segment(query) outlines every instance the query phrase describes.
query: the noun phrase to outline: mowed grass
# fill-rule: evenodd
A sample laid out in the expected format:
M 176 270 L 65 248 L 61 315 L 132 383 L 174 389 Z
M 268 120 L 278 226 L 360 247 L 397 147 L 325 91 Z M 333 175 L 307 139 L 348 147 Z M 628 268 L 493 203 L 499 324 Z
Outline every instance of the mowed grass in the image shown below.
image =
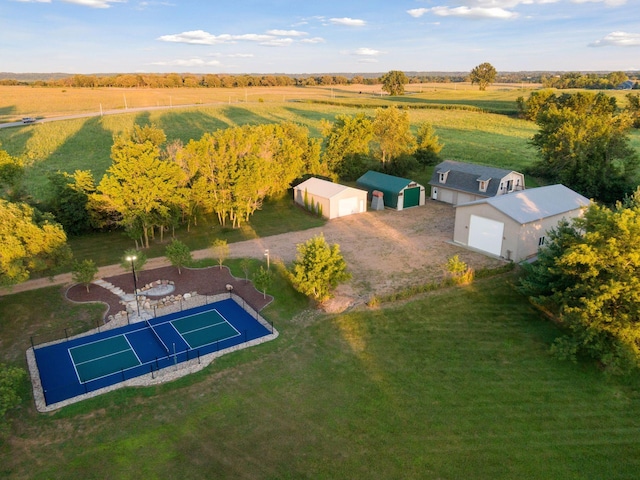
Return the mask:
M 242 224 L 240 228 L 231 228 L 230 224 L 224 227 L 220 225 L 215 215 L 201 216 L 197 225 L 192 225 L 189 232 L 185 224 L 177 228 L 173 237 L 170 232 L 165 232 L 163 239 L 158 233 L 151 239 L 149 248 L 144 251 L 148 258 L 163 256 L 167 245 L 174 237 L 186 244 L 192 251 L 209 248 L 215 239 L 221 239 L 231 243 L 317 227 L 325 224 L 326 220 L 313 215 L 294 204 L 287 195 L 267 200 L 262 209 L 253 214 L 249 222 Z M 91 259 L 98 265 L 108 265 L 120 263 L 125 250 L 132 248 L 135 242 L 123 232 L 104 232 L 68 238 L 68 242 L 76 260 Z M 109 249 L 103 246 L 109 244 Z
M 160 387 L 119 390 L 72 406 L 50 415 L 37 415 L 29 402 L 11 416 L 11 434 L 0 449 L 0 473 L 6 478 L 327 478 L 421 478 L 462 479 L 636 478 L 640 462 L 640 408 L 638 379 L 608 379 L 589 364 L 561 363 L 548 356 L 548 346 L 558 332 L 510 288 L 511 276 L 483 280 L 467 287 L 439 291 L 412 302 L 374 311 L 366 310 L 333 316 L 309 312 L 293 315 L 305 306 L 305 300 L 289 291 L 280 279 L 274 287 L 277 301 L 266 312 L 281 333 L 273 342 L 222 357 L 206 370 Z

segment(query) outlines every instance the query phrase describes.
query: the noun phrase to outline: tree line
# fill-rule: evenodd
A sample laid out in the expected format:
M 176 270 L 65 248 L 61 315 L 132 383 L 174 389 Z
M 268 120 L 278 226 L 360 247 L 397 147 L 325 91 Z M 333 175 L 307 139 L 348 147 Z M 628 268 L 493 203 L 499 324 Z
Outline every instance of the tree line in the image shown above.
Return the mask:
M 607 204 L 612 204 L 633 192 L 637 186 L 639 161 L 637 153 L 630 143 L 629 132 L 632 127 L 640 125 L 640 95 L 628 94 L 628 106 L 624 109 L 618 108 L 616 99 L 603 93 L 584 92 L 557 94 L 550 89 L 532 92 L 526 101 L 522 96 L 517 101 L 522 117 L 536 122 L 540 129 L 529 142 L 538 150 L 539 160 L 527 170 L 529 174 L 545 178 L 548 182 L 561 183 L 589 198 L 595 199 Z
M 384 83 L 384 78 L 388 73 L 379 75 L 363 74 L 346 75 L 332 74 L 302 75 L 268 74 L 260 75 L 240 74 L 144 73 L 124 73 L 107 75 L 89 74 L 77 74 L 45 79 L 7 78 L 0 79 L 0 85 L 27 85 L 47 87 L 80 88 L 98 88 L 102 87 L 129 88 L 224 88 L 303 86 L 357 85 L 379 85 Z M 601 89 L 614 88 L 629 78 L 626 72 L 596 73 L 584 73 L 500 72 L 494 72 L 492 84 L 494 80 L 503 83 L 541 83 L 548 88 L 594 88 Z M 408 84 L 427 83 L 449 83 L 474 82 L 475 73 L 471 72 L 431 73 L 402 72 Z M 487 62 L 475 68 L 482 67 L 493 67 Z M 639 88 L 640 84 L 636 80 L 633 88 Z
M 568 72 L 563 74 L 553 75 L 546 75 L 541 78 L 541 82 L 544 88 L 571 89 L 616 89 L 624 82 L 630 79 L 627 73 L 622 71 L 616 71 L 602 74 L 594 73 Z M 640 82 L 637 79 L 633 82 L 632 89 L 640 89 Z

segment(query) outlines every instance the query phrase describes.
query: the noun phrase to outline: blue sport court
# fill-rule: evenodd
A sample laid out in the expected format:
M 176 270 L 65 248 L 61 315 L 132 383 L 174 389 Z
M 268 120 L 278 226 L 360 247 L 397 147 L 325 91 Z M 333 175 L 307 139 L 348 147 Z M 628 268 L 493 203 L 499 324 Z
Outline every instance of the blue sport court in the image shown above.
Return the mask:
M 118 328 L 33 349 L 46 405 L 57 403 L 146 374 L 153 374 L 161 369 L 191 360 L 270 335 L 273 331 L 254 318 L 232 299 L 222 301 Z

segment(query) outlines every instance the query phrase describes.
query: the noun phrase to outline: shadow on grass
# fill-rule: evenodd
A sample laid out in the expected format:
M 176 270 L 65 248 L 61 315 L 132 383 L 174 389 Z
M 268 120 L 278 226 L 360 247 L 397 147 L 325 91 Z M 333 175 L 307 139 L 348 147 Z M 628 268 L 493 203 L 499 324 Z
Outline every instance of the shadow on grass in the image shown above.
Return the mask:
M 168 141 L 179 139 L 185 144 L 192 139 L 198 139 L 205 133 L 212 132 L 221 129 L 228 128 L 230 124 L 219 119 L 200 110 L 187 110 L 189 111 L 169 112 L 163 113 L 156 125 L 165 131 Z
M 223 109 L 223 113 L 236 125 L 243 125 L 247 124 L 251 125 L 266 124 L 273 123 L 273 121 L 263 116 L 259 115 L 247 108 L 237 107 L 231 106 L 233 107 L 227 107 Z
M 100 117 L 93 117 L 84 120 L 81 128 L 64 140 L 60 146 L 43 158 L 39 158 L 25 173 L 25 184 L 30 194 L 38 201 L 46 201 L 50 193 L 48 174 L 59 171 L 72 173 L 76 170 L 90 170 L 97 184 L 111 163 L 110 152 L 113 141 L 112 132 L 104 128 Z

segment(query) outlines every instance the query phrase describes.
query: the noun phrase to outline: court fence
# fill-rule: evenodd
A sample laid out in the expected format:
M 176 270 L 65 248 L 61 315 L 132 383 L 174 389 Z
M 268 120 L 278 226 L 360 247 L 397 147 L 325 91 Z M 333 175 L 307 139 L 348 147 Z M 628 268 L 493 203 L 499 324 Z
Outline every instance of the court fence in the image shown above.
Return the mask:
M 126 325 L 151 319 L 218 302 L 228 298 L 233 298 L 246 311 L 259 322 L 261 317 L 258 312 L 250 303 L 240 296 L 232 292 L 211 295 L 194 294 L 188 298 L 182 298 L 162 307 L 153 305 L 146 309 L 141 309 L 140 316 L 137 315 L 137 311 L 122 311 L 95 322 L 95 326 L 89 330 L 77 333 L 78 327 L 71 325 L 62 329 L 56 329 L 30 336 L 31 348 L 40 347 L 90 335 Z M 274 328 L 265 319 L 265 328 Z
M 64 336 L 57 339 L 36 343 L 36 336 L 32 337 L 32 347 L 27 350 L 27 361 L 30 371 L 36 407 L 39 412 L 49 412 L 70 404 L 127 386 L 144 386 L 160 384 L 198 371 L 206 367 L 216 358 L 225 354 L 270 341 L 278 337 L 279 333 L 272 322 L 267 321 L 247 302 L 237 294 L 231 292 L 217 295 L 198 295 L 162 311 L 154 311 L 155 317 L 161 316 L 215 303 L 231 298 L 270 333 L 254 338 L 252 331 L 246 330 L 240 332 L 243 337 L 241 342 L 231 346 L 221 346 L 220 342 L 202 347 L 173 352 L 169 352 L 166 356 L 158 357 L 153 361 L 109 375 L 110 378 L 101 378 L 74 385 L 62 385 L 55 389 L 43 390 L 34 350 L 101 332 L 123 325 L 113 325 L 109 322 L 89 331 L 70 336 L 65 328 Z M 129 317 L 129 322 L 139 321 L 144 322 L 145 318 Z M 70 389 L 74 391 L 73 396 L 62 400 L 56 400 L 62 396 L 68 396 Z

